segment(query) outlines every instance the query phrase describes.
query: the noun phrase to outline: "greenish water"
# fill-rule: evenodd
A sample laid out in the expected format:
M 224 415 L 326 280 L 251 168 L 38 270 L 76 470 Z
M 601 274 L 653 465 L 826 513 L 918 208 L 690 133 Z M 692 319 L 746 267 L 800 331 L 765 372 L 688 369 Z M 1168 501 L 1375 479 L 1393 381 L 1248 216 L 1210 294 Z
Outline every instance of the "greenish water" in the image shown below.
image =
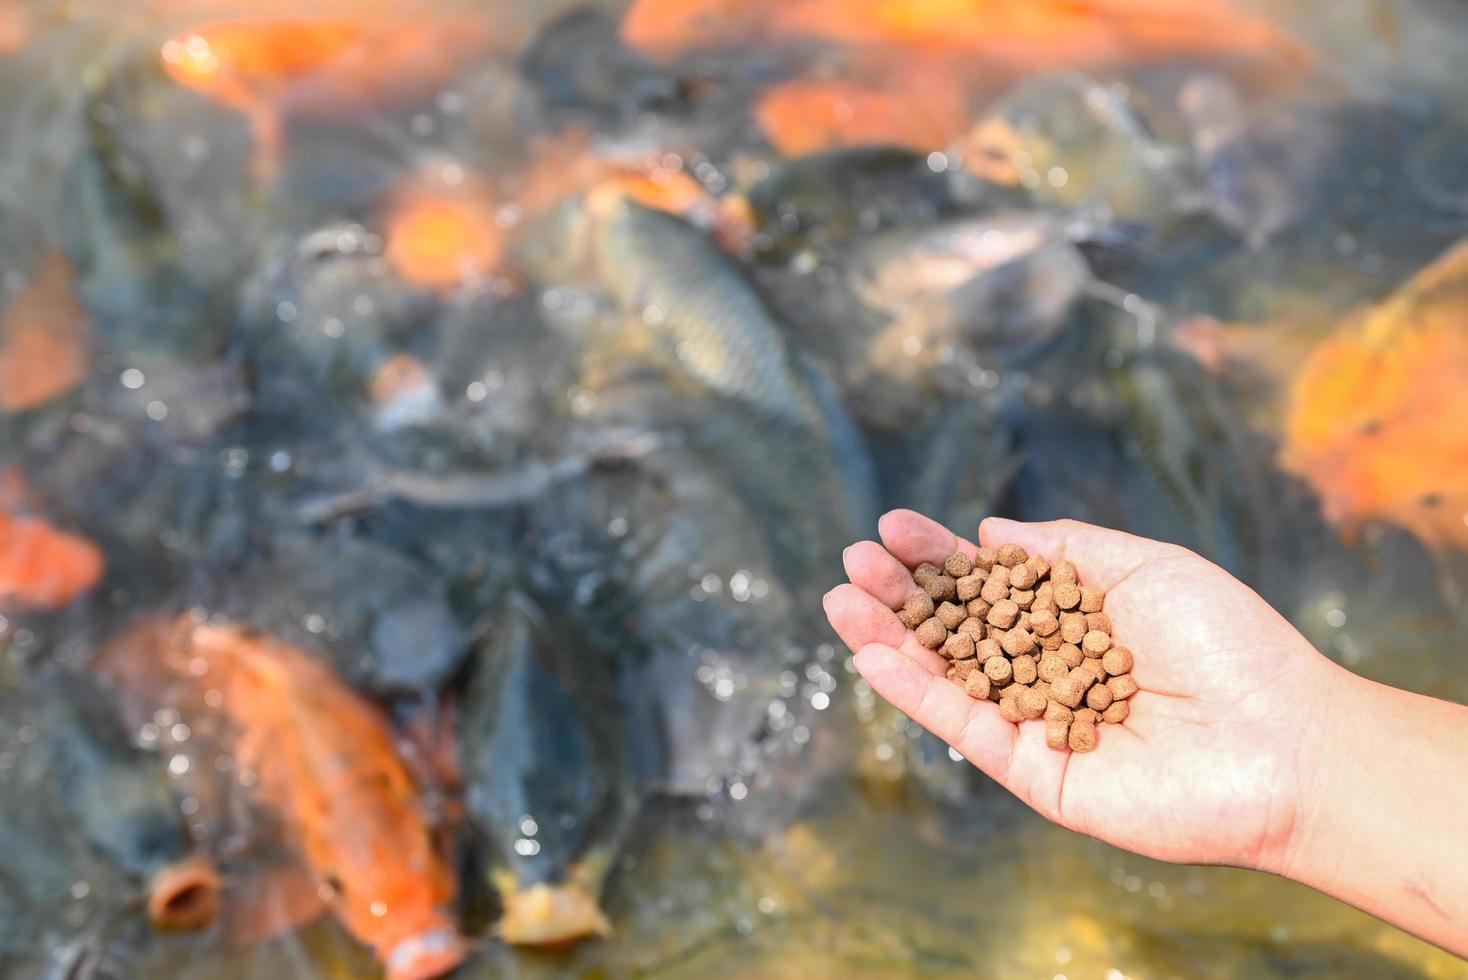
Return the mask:
M 414 712 L 462 697 L 502 594 L 582 567 L 554 531 L 584 522 L 589 550 L 628 534 L 663 578 L 598 563 L 581 582 L 595 600 L 607 591 L 633 611 L 573 634 L 592 651 L 675 637 L 664 708 L 683 743 L 734 732 L 769 749 L 677 754 L 642 791 L 600 896 L 614 934 L 554 953 L 511 948 L 488 935 L 495 901 L 466 886 L 467 977 L 1468 977 L 1464 962 L 1307 889 L 1259 873 L 1159 865 L 1047 825 L 875 703 L 820 625 L 818 596 L 836 580 L 839 545 L 871 528 L 846 516 L 867 506 L 920 506 L 961 524 L 993 511 L 1033 520 L 1070 514 L 1189 544 L 1247 578 L 1325 652 L 1364 676 L 1438 697 L 1468 702 L 1461 556 L 1376 520 L 1348 544 L 1322 515 L 1315 486 L 1277 468 L 1287 385 L 1304 353 L 1468 232 L 1468 120 L 1460 98 L 1468 9 L 1450 2 L 1277 2 L 1249 8 L 1315 52 L 1304 82 L 1281 83 L 1197 54 L 1115 65 L 1060 64 L 1006 87 L 955 75 L 971 118 L 1040 118 L 1030 160 L 1048 154 L 1043 183 L 990 184 L 964 173 L 957 150 L 821 157 L 802 173 L 754 122 L 761 93 L 793 77 L 847 78 L 862 56 L 760 32 L 659 62 L 616 42 L 617 4 L 532 62 L 525 53 L 571 3 L 440 4 L 413 10 L 449 21 L 440 59 L 392 47 L 323 83 L 301 81 L 269 45 L 246 93 L 171 80 L 157 54 L 174 33 L 229 16 L 298 14 L 293 5 L 72 3 L 19 5 L 14 48 L 0 57 L 0 262 L 11 302 L 55 253 L 72 269 L 65 291 L 87 320 L 86 370 L 61 393 L 0 416 L 0 453 L 43 498 L 33 510 L 100 543 L 109 562 L 103 585 L 66 608 L 0 617 L 10 691 L 50 672 L 83 671 L 130 616 L 202 605 L 307 644 L 405 731 Z M 30 977 L 104 913 L 114 915 L 90 975 L 207 977 L 374 976 L 374 957 L 330 917 L 244 950 L 222 934 L 157 935 L 101 871 L 97 893 L 15 911 L 31 935 L 0 934 L 0 973 Z M 1002 213 L 1069 260 L 899 308 L 861 286 L 918 279 L 924 231 Z M 583 240 L 589 186 L 618 172 L 658 169 L 694 175 L 704 197 L 664 238 L 657 220 Z M 536 483 L 435 482 L 464 471 L 501 476 L 630 429 L 658 436 L 653 485 Z M 460 253 L 425 251 L 426 279 L 393 264 L 394 208 L 415 181 L 511 236 L 471 229 Z M 1167 342 L 1193 316 L 1252 326 L 1268 341 L 1241 371 L 1205 372 Z M 392 631 L 352 626 L 372 614 L 403 558 L 437 591 Z M 1141 127 L 1043 131 L 1083 97 L 1122 86 Z M 264 824 L 209 810 L 192 823 L 199 847 L 218 855 Z M 249 107 L 284 105 L 284 149 L 264 180 Z M 1227 84 L 1237 104 L 1200 119 L 1179 108 L 1188 80 Z M 383 366 L 401 354 L 430 373 L 429 389 L 379 395 Z M 335 533 L 392 552 L 382 565 L 321 557 Z M 642 702 L 608 681 L 595 710 L 619 721 Z M 928 470 L 932 445 L 967 447 L 970 464 Z M 0 781 L 0 810 L 27 814 L 27 784 Z M 319 7 L 360 26 L 401 7 Z M 31 737 L 3 728 L 4 766 Z M 972 407 L 935 435 L 937 405 Z M 383 472 L 421 474 L 380 499 Z M 455 815 L 458 789 L 438 787 L 436 812 Z M 924 338 L 911 356 L 886 314 Z M 539 176 L 561 191 L 554 207 L 536 205 Z M 196 761 L 229 754 L 195 734 Z M 946 318 L 984 328 L 927 333 Z M 747 655 L 696 660 L 700 645 Z

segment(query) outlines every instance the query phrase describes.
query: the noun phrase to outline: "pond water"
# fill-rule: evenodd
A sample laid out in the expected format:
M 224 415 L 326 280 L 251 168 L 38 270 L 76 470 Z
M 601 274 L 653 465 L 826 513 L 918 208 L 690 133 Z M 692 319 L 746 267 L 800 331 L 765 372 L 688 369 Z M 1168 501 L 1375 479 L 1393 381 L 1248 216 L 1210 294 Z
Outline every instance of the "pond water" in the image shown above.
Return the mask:
M 880 0 L 525 2 L 74 0 L 0 7 L 0 970 L 5 976 L 425 976 L 456 964 L 462 977 L 1464 977 L 1465 963 L 1335 901 L 1265 874 L 1149 862 L 1047 824 L 874 699 L 824 624 L 819 597 L 840 579 L 840 552 L 890 507 L 920 508 L 969 535 L 982 516 L 1085 519 L 1190 546 L 1247 580 L 1326 653 L 1364 676 L 1434 696 L 1468 702 L 1468 424 L 1468 112 L 1462 99 L 1468 8 L 1448 0 L 1243 2 Z

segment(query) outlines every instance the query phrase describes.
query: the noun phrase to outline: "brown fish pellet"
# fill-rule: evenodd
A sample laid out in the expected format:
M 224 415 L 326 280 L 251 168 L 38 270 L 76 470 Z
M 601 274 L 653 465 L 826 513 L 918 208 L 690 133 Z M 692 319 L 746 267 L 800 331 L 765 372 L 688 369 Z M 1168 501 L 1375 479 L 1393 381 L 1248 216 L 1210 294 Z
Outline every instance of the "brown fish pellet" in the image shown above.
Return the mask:
M 1065 662 L 1068 670 L 1079 667 L 1085 659 L 1084 655 L 1078 646 L 1072 643 L 1063 643 L 1058 647 L 1057 652 Z
M 1022 610 L 1016 622 L 1016 628 L 1031 632 L 1030 625 L 1030 617 L 1027 611 Z
M 1079 606 L 1081 599 L 1080 587 L 1072 583 L 1055 583 L 1052 593 L 1053 599 L 1061 610 L 1074 610 Z
M 1039 637 L 1037 641 L 1041 648 L 1048 651 L 1058 651 L 1063 644 L 1063 640 L 1057 631 L 1043 637 Z
M 957 627 L 957 632 L 970 637 L 976 644 L 987 636 L 986 626 L 980 619 L 970 616 Z
M 1027 720 L 1039 719 L 1044 713 L 1048 700 L 1045 695 L 1031 688 L 1027 688 L 1019 693 L 1017 700 L 1022 717 Z
M 1064 706 L 1072 709 L 1076 708 L 1081 704 L 1085 689 L 1079 681 L 1068 675 L 1051 683 L 1051 698 Z
M 948 556 L 943 565 L 944 571 L 950 576 L 956 579 L 964 577 L 970 574 L 974 567 L 972 559 L 966 554 L 959 552 Z
M 972 673 L 978 669 L 977 659 L 969 658 L 954 659 L 948 670 L 949 679 L 954 679 L 961 683 Z
M 1016 724 L 1025 719 L 1019 707 L 1017 695 L 1007 695 L 1002 697 L 999 702 L 1000 714 L 1006 721 Z
M 1110 689 L 1106 685 L 1098 683 L 1093 686 L 1087 691 L 1085 701 L 1087 706 L 1098 711 L 1103 711 L 1108 708 L 1114 699 Z
M 923 587 L 935 601 L 951 601 L 957 599 L 957 590 L 956 581 L 945 573 L 940 572 L 929 577 Z
M 918 626 L 915 632 L 916 639 L 922 646 L 935 650 L 942 646 L 948 635 L 948 631 L 941 621 L 935 617 L 927 620 Z
M 966 609 L 951 602 L 944 602 L 938 605 L 934 615 L 950 630 L 955 630 L 967 617 Z
M 1056 654 L 1047 654 L 1040 659 L 1037 668 L 1038 676 L 1045 681 L 1051 683 L 1067 675 L 1069 670 L 1063 658 Z
M 1034 658 L 1027 655 L 1019 655 L 1012 658 L 1013 679 L 1017 683 L 1028 685 L 1035 683 L 1038 678 L 1037 664 Z
M 1033 568 L 1026 564 L 1019 564 L 1009 569 L 1009 580 L 1011 587 L 1026 590 L 1033 589 L 1039 579 Z
M 1016 603 L 1019 608 L 1023 610 L 1028 610 L 1034 599 L 1034 592 L 1031 590 L 1024 590 L 1015 588 L 1011 588 L 1009 595 L 1010 600 Z
M 1081 669 L 1090 673 L 1093 683 L 1103 683 L 1107 677 L 1104 667 L 1100 659 L 1089 658 L 1082 660 Z
M 987 638 L 994 639 L 996 642 L 1001 640 L 1003 635 L 1006 631 L 1005 628 L 986 623 Z
M 1032 653 L 1036 647 L 1033 637 L 1026 631 L 1017 627 L 1007 631 L 1001 640 L 1001 646 L 1005 653 L 1013 657 L 1019 657 Z
M 977 642 L 977 655 L 981 662 L 986 662 L 995 657 L 999 657 L 1003 656 L 1002 648 L 998 639 L 985 637 Z
M 1129 701 L 1122 700 L 1113 702 L 1102 714 L 1102 720 L 1107 723 L 1119 724 L 1125 721 L 1129 715 Z
M 1076 567 L 1072 562 L 1063 560 L 1051 566 L 1049 579 L 1057 586 L 1064 584 L 1078 584 L 1078 577 Z
M 1074 714 L 1072 710 L 1064 705 L 1052 699 L 1047 706 L 1046 711 L 1044 716 L 1047 721 L 1059 720 L 1063 720 L 1067 725 L 1073 720 Z
M 991 692 L 991 683 L 989 677 L 981 670 L 972 670 L 966 677 L 964 681 L 964 690 L 970 697 L 981 700 L 989 697 Z
M 1047 703 L 1051 700 L 1051 695 L 1050 684 L 1044 680 L 1038 679 L 1030 685 L 1032 689 L 1041 693 L 1046 699 Z
M 1131 674 L 1127 673 L 1111 678 L 1106 684 L 1116 700 L 1126 700 L 1136 693 L 1139 688 Z
M 1059 627 L 1058 617 L 1053 613 L 1046 611 L 1037 611 L 1032 608 L 1029 615 L 1030 625 L 1030 630 L 1038 636 L 1047 636 L 1058 631 Z
M 989 625 L 1007 630 L 1013 627 L 1018 618 L 1019 612 L 1018 606 L 1012 601 L 1008 599 L 1003 599 L 993 605 L 986 620 Z
M 1082 707 L 1075 711 L 1075 720 L 1084 723 L 1093 725 L 1099 723 L 1100 715 L 1095 710 L 1088 707 Z
M 1004 570 L 1000 566 L 998 571 L 990 576 L 985 582 L 981 590 L 981 598 L 992 605 L 1009 598 L 1010 590 Z
M 1088 657 L 1100 657 L 1111 647 L 1111 640 L 1109 635 L 1097 630 L 1092 630 L 1084 634 L 1081 646 L 1083 652 Z
M 1064 720 L 1058 719 L 1048 719 L 1046 723 L 1045 741 L 1048 748 L 1056 750 L 1063 750 L 1067 748 L 1069 743 L 1069 731 L 1071 723 L 1069 719 Z
M 1102 658 L 1102 664 L 1107 673 L 1113 676 L 1129 674 L 1133 666 L 1133 658 L 1131 653 L 1127 648 L 1117 646 L 1108 650 Z
M 1097 742 L 1097 729 L 1094 723 L 1089 724 L 1077 719 L 1071 723 L 1068 739 L 1069 745 L 1072 751 L 1079 753 L 1089 752 L 1095 749 Z
M 956 578 L 957 597 L 960 602 L 968 603 L 980 597 L 986 578 L 981 574 L 976 573 Z
M 985 661 L 983 669 L 992 682 L 1002 685 L 1009 683 L 1013 677 L 1013 670 L 1011 662 L 1002 656 L 998 656 Z
M 909 629 L 914 629 L 923 622 L 932 617 L 935 611 L 935 607 L 932 597 L 925 591 L 919 591 L 910 597 L 903 605 L 899 617 Z
M 955 633 L 948 636 L 940 649 L 941 655 L 952 660 L 968 659 L 974 657 L 976 650 L 973 638 L 968 635 Z
M 977 550 L 974 560 L 975 565 L 986 572 L 992 569 L 997 561 L 997 554 L 995 549 L 982 547 Z
M 927 582 L 933 577 L 939 574 L 942 574 L 942 570 L 937 566 L 931 563 L 923 562 L 914 569 L 912 573 L 913 579 L 920 588 L 925 588 Z
M 986 617 L 991 607 L 990 603 L 982 598 L 977 598 L 969 601 L 966 605 L 966 610 L 970 616 L 982 620 Z
M 1089 632 L 1093 630 L 1102 632 L 1108 635 L 1112 635 L 1112 626 L 1108 616 L 1103 612 L 1085 613 L 1086 626 Z
M 997 550 L 997 562 L 1008 568 L 1012 568 L 1025 562 L 1029 556 L 1023 547 L 1011 543 L 1002 545 Z
M 1086 632 L 1084 619 L 1084 615 L 1074 612 L 1062 612 L 1059 618 L 1060 628 L 1060 633 L 1064 642 L 1079 645 L 1082 641 Z
M 1080 599 L 1079 608 L 1082 613 L 1094 613 L 1101 612 L 1104 599 L 1104 594 L 1101 590 L 1087 586 L 1080 586 Z
M 1050 566 L 1047 560 L 1042 556 L 1036 554 L 1030 556 L 1024 564 L 1034 572 L 1037 581 L 1046 579 L 1050 572 Z

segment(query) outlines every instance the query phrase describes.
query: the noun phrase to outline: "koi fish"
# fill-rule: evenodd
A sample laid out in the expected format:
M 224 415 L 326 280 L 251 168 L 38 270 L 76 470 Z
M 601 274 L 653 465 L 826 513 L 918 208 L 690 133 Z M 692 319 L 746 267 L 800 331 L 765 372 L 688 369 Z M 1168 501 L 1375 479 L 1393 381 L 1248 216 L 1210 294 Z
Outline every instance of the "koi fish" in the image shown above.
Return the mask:
M 1463 325 L 1468 313 L 1468 243 L 1459 243 L 1418 273 L 1392 295 L 1317 346 L 1294 381 L 1286 416 L 1282 466 L 1309 482 L 1321 496 L 1326 516 L 1349 534 L 1370 520 L 1403 527 L 1433 549 L 1468 548 L 1468 428 L 1468 334 Z
M 218 709 L 238 731 L 233 753 L 237 769 L 254 773 L 257 798 L 277 811 L 317 890 L 351 935 L 373 947 L 390 980 L 424 980 L 448 972 L 463 959 L 467 948 L 447 910 L 455 888 L 449 868 L 434 850 L 424 808 L 385 720 L 323 665 L 304 652 L 272 638 L 249 634 L 235 625 L 198 625 L 186 617 L 175 625 L 165 651 L 174 675 L 218 692 Z
M 104 571 L 104 556 L 96 545 L 83 537 L 60 530 L 39 517 L 25 517 L 0 509 L 0 609 L 12 611 L 60 609 L 97 584 Z
M 59 252 L 44 256 L 35 269 L 30 282 L 10 302 L 0 319 L 0 415 L 26 411 L 67 393 L 85 377 L 89 368 L 87 348 L 87 315 L 71 294 L 71 267 Z

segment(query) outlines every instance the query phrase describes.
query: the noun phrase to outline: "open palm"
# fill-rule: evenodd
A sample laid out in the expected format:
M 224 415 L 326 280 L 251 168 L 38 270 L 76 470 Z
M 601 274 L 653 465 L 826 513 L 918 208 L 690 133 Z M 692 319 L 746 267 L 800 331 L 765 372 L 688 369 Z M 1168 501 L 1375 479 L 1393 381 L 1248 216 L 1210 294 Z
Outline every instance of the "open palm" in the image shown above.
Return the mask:
M 1138 691 L 1125 724 L 1100 726 L 1098 748 L 1085 755 L 1046 747 L 1043 720 L 1011 724 L 1001 718 L 996 703 L 974 700 L 943 676 L 948 662 L 917 643 L 892 610 L 918 589 L 908 570 L 925 561 L 938 563 L 957 550 L 974 555 L 977 546 L 913 511 L 893 511 L 878 523 L 882 545 L 865 541 L 848 548 L 843 559 L 850 582 L 827 593 L 824 604 L 832 625 L 856 655 L 856 667 L 878 694 L 928 729 L 1048 819 L 1133 851 L 1164 860 L 1268 867 L 1287 844 L 1300 791 L 1300 753 L 1316 729 L 1312 719 L 1332 676 L 1326 660 L 1257 594 L 1213 564 L 1182 548 L 1070 521 L 1026 524 L 990 518 L 980 528 L 981 542 L 990 548 L 1011 541 L 1052 562 L 1073 561 L 1083 582 L 1104 589 L 1115 642 L 1132 650 Z

